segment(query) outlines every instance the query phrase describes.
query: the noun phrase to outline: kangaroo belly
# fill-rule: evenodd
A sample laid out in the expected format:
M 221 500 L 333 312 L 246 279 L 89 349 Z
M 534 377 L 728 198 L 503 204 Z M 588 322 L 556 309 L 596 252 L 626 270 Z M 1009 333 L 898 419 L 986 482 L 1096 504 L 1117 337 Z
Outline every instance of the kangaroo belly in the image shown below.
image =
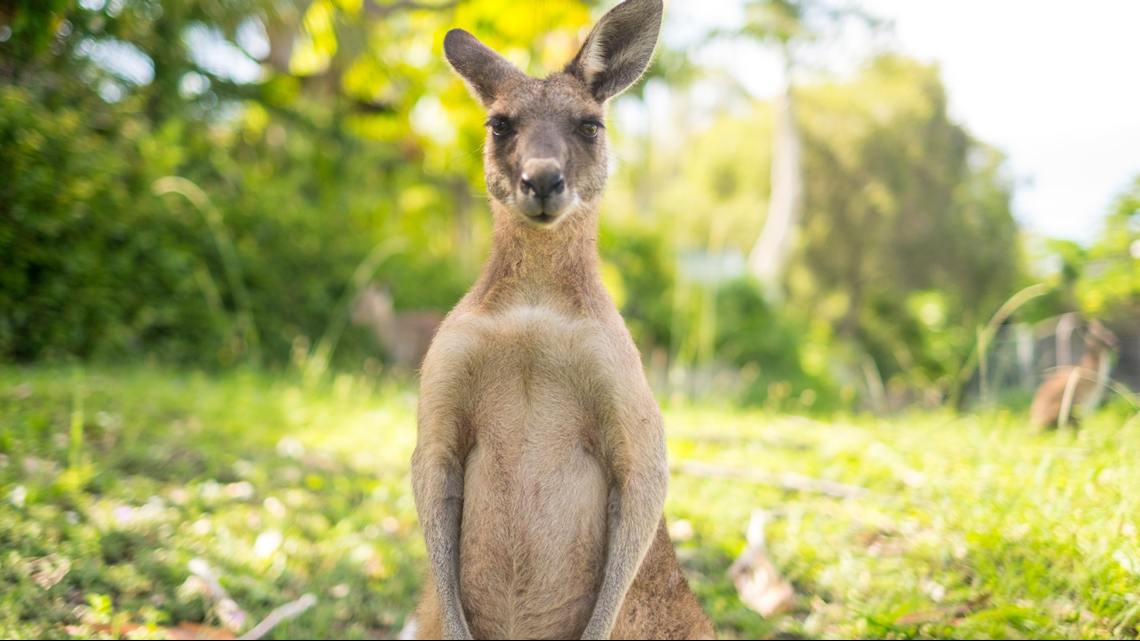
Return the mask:
M 473 634 L 478 638 L 578 638 L 589 619 L 600 582 L 606 530 L 606 483 L 604 473 L 593 457 L 579 448 L 559 451 L 537 445 L 514 459 L 492 446 L 476 446 L 468 459 L 461 526 L 460 563 L 460 588 Z
M 606 531 L 607 477 L 598 455 L 596 419 L 572 384 L 575 377 L 572 350 L 552 343 L 548 324 L 541 333 L 523 325 L 510 340 L 499 340 L 494 366 L 481 379 L 472 418 L 474 442 L 466 461 L 460 544 L 460 592 L 473 634 L 478 638 L 578 638 L 590 618 L 603 572 Z

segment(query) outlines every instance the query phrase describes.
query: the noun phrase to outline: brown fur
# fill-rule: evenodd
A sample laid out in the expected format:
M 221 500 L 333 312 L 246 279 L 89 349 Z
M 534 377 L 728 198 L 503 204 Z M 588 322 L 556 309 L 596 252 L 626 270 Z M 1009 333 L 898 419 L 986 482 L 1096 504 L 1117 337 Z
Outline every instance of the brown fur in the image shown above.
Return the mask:
M 444 321 L 426 357 L 421 374 L 418 442 L 412 461 L 413 488 L 431 567 L 417 616 L 419 638 L 712 638 L 713 630 L 683 576 L 661 518 L 668 480 L 662 417 L 644 375 L 639 354 L 620 315 L 600 280 L 596 242 L 598 211 L 606 177 L 604 132 L 583 136 L 582 124 L 602 119 L 604 101 L 596 89 L 634 82 L 645 66 L 631 72 L 629 60 L 648 62 L 660 20 L 660 0 L 629 0 L 614 11 L 622 20 L 603 18 L 590 38 L 608 44 L 591 66 L 589 81 L 573 68 L 540 81 L 523 75 L 468 34 L 452 32 L 444 43 L 449 59 L 493 117 L 510 118 L 510 134 L 488 136 L 484 162 L 494 218 L 493 251 L 478 282 Z M 527 171 L 537 162 L 565 177 L 565 189 L 543 197 L 528 190 Z M 625 42 L 648 44 L 649 52 L 622 50 Z M 621 28 L 652 31 L 626 35 Z M 609 76 L 614 58 L 622 65 Z
M 386 290 L 370 285 L 361 293 L 353 310 L 352 319 L 355 324 L 371 326 L 374 335 L 381 344 L 392 365 L 417 370 L 423 361 L 434 335 L 442 320 L 442 315 L 432 310 L 406 311 L 395 311 L 390 293 Z
M 1085 351 L 1078 365 L 1056 368 L 1037 389 L 1031 407 L 1031 423 L 1039 429 L 1052 429 L 1058 426 L 1063 407 L 1065 391 L 1071 380 L 1075 378 L 1070 407 L 1070 413 L 1075 408 L 1084 404 L 1094 392 L 1096 386 L 1101 358 L 1107 357 L 1106 351 L 1114 348 L 1117 342 L 1115 336 L 1098 322 L 1092 321 L 1085 339 Z M 1078 423 L 1078 416 L 1070 415 L 1067 422 L 1075 427 Z

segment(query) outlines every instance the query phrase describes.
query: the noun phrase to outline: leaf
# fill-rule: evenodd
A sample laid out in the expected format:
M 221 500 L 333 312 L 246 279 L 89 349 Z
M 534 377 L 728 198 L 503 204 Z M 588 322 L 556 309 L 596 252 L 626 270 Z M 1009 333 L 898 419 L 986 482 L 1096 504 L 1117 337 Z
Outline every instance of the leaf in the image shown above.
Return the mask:
M 789 612 L 794 608 L 795 593 L 790 583 L 778 571 L 767 555 L 764 537 L 764 525 L 766 517 L 763 510 L 754 510 L 749 526 L 747 538 L 749 545 L 733 564 L 727 573 L 733 580 L 740 598 L 745 605 L 766 617 L 770 617 Z

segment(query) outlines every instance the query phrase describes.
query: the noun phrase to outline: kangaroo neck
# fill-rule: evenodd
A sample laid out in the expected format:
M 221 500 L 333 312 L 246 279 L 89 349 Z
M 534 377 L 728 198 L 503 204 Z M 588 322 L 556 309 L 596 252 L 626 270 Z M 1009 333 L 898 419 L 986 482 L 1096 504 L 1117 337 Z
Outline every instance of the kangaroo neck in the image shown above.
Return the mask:
M 494 229 L 491 255 L 474 290 L 477 301 L 483 306 L 491 308 L 518 305 L 548 305 L 572 310 L 591 309 L 599 293 L 606 292 L 601 284 L 597 246 L 597 231 L 598 209 L 596 205 L 565 214 L 568 218 L 557 222 L 552 226 L 539 226 L 526 221 L 496 202 L 492 201 Z

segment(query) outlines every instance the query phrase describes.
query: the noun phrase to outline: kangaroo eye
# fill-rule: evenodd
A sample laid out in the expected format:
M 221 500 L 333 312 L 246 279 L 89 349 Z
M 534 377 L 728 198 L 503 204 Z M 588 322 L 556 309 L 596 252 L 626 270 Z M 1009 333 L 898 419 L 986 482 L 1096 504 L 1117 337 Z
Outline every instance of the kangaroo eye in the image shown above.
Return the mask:
M 579 128 L 580 133 L 588 138 L 592 138 L 596 137 L 599 129 L 599 127 L 597 124 L 586 122 L 588 123 L 582 123 Z
M 494 119 L 490 124 L 492 131 L 495 136 L 502 136 L 510 132 L 512 128 L 510 122 L 505 119 Z

